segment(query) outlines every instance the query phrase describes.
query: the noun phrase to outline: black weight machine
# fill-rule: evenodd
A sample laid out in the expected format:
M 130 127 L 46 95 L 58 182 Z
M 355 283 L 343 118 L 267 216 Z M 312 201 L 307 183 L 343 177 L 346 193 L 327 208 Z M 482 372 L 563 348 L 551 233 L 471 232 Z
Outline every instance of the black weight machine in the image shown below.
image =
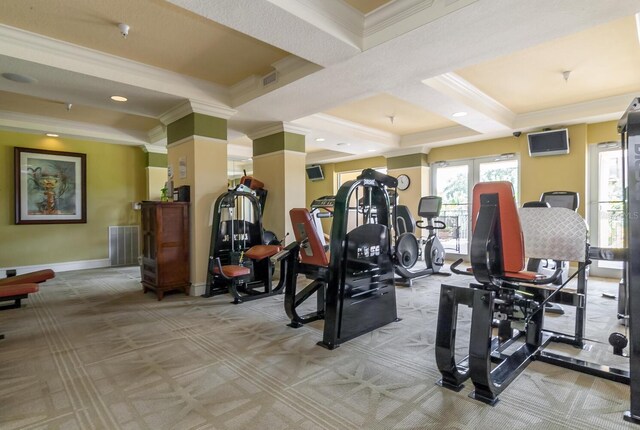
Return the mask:
M 390 232 L 390 203 L 386 188 L 395 188 L 397 184 L 396 178 L 366 168 L 357 179 L 347 182 L 341 186 L 335 198 L 328 257 L 320 241 L 309 212 L 305 209 L 292 209 L 291 216 L 296 240 L 281 252 L 272 257 L 272 261 L 285 261 L 286 270 L 285 308 L 294 327 L 318 319 L 324 319 L 323 340 L 317 344 L 332 350 L 344 342 L 398 320 L 397 316 Z M 350 211 L 349 203 L 353 196 L 358 203 L 360 194 L 364 196 L 367 205 L 362 212 L 362 224 L 357 220 L 355 229 L 348 230 Z M 295 309 L 315 293 L 317 294 L 316 312 L 300 317 Z M 298 274 L 303 274 L 313 281 L 297 293 Z
M 202 297 L 210 297 L 221 294 L 230 293 L 234 299 L 234 304 L 257 299 L 281 293 L 284 285 L 284 271 L 277 286 L 272 286 L 272 277 L 275 268 L 269 258 L 282 249 L 273 233 L 264 230 L 262 224 L 262 215 L 267 193 L 262 182 L 245 175 L 240 179 L 240 184 L 217 197 L 214 207 L 211 242 L 205 293 Z
M 442 376 L 439 385 L 459 391 L 467 379 L 471 379 L 475 389 L 471 394 L 473 398 L 493 405 L 498 401 L 498 396 L 524 369 L 534 359 L 623 383 L 630 383 L 629 372 L 544 351 L 551 342 L 566 343 L 580 348 L 584 346 L 586 314 L 586 267 L 590 263 L 586 224 L 577 213 L 562 208 L 535 208 L 523 209 L 519 218 L 515 205 L 511 184 L 507 182 L 478 183 L 474 188 L 474 224 L 470 255 L 473 275 L 477 282 L 468 286 L 442 284 L 439 307 L 436 340 L 436 361 Z M 547 286 L 561 275 L 562 267 L 558 266 L 551 277 L 524 270 L 524 253 L 523 230 L 527 245 L 527 254 L 531 257 L 578 262 L 578 270 L 558 288 Z M 570 334 L 554 332 L 544 329 L 544 306 L 551 300 L 576 307 L 575 330 Z M 471 330 L 468 356 L 456 363 L 455 358 L 455 343 L 458 305 L 466 305 L 472 308 Z M 576 291 L 570 291 L 564 288 L 571 279 L 578 276 Z M 522 324 L 524 329 L 513 329 L 512 322 Z M 452 266 L 454 273 L 465 273 Z M 493 332 L 497 323 L 497 337 Z M 520 220 L 525 221 L 521 229 Z
M 420 199 L 418 207 L 418 215 L 426 219 L 426 226 L 422 220 L 415 222 L 408 207 L 404 205 L 395 205 L 393 210 L 395 239 L 394 253 L 395 273 L 402 279 L 404 284 L 411 286 L 413 279 L 431 275 L 437 275 L 450 276 L 450 273 L 440 271 L 445 261 L 445 251 L 435 232 L 446 228 L 446 224 L 439 220 L 435 220 L 439 215 L 442 203 L 441 197 L 435 196 L 427 196 Z M 428 236 L 424 244 L 422 255 L 425 264 L 424 268 L 412 270 L 418 261 L 420 250 L 420 240 L 416 237 L 414 227 L 428 230 Z

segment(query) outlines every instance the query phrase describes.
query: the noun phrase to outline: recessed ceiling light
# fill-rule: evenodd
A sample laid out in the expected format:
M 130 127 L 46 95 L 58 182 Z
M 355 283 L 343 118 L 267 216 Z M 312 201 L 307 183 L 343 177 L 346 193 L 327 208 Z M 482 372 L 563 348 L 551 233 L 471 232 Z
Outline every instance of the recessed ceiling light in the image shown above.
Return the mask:
M 59 135 L 54 133 L 46 133 L 46 136 L 51 137 L 59 137 Z
M 469 113 L 462 111 L 458 112 L 456 112 L 452 114 L 452 117 L 463 117 L 467 115 Z
M 315 141 L 318 142 L 324 142 L 325 140 L 325 138 L 316 138 Z
M 113 95 L 115 96 L 111 96 L 111 99 L 114 101 L 121 102 L 125 102 L 129 99 L 125 98 L 127 97 L 121 96 Z
M 18 74 L 14 73 L 2 73 L 2 77 L 3 77 L 8 80 L 14 81 L 15 82 L 32 84 L 38 82 L 37 79 L 27 75 Z
M 368 149 L 367 152 L 375 152 L 378 150 L 374 149 Z

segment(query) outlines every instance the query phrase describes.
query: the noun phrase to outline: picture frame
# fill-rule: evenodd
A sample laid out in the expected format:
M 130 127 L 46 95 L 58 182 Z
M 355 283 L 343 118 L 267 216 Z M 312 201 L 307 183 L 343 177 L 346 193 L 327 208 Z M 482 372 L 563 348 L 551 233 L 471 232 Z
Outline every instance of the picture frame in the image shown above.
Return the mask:
M 37 149 L 14 147 L 15 193 L 15 224 L 57 224 L 86 223 L 86 154 Z

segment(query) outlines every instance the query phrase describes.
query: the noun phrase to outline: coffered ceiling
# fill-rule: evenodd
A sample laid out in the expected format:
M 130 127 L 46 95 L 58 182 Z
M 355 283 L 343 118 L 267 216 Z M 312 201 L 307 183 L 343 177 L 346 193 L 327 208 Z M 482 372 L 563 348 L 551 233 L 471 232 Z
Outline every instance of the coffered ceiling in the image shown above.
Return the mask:
M 251 135 L 275 124 L 307 131 L 308 163 L 383 154 L 389 156 L 428 151 L 432 147 L 487 139 L 550 126 L 617 118 L 640 91 L 640 53 L 635 16 L 640 10 L 638 0 L 539 0 L 530 3 L 505 0 L 220 0 L 203 2 L 198 0 L 4 0 L 0 17 L 0 73 L 14 73 L 35 78 L 31 84 L 0 78 L 0 127 L 32 132 L 59 131 L 64 135 L 114 143 L 163 145 L 164 122 L 176 108 L 229 117 L 230 154 L 240 161 L 250 157 Z M 127 38 L 121 36 L 118 23 L 127 23 L 130 27 Z M 109 97 L 116 94 L 128 97 L 127 103 L 114 103 Z

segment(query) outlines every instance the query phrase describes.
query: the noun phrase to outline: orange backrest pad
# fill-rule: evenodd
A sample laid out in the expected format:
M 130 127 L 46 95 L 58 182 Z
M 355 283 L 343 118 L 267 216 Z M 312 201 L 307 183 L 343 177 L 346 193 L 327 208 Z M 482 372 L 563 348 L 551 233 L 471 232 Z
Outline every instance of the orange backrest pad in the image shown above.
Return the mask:
M 35 271 L 11 277 L 0 279 L 0 286 L 3 285 L 26 284 L 33 283 L 40 283 L 55 277 L 54 271 L 50 269 L 45 269 L 43 270 Z
M 302 263 L 320 266 L 328 266 L 329 262 L 325 251 L 309 212 L 306 208 L 295 208 L 290 210 L 290 216 L 296 241 L 300 243 L 306 239 L 308 239 L 307 243 L 300 248 L 300 258 Z
M 498 194 L 498 198 L 500 209 L 500 226 L 502 234 L 502 253 L 504 268 L 505 272 L 519 272 L 524 270 L 524 244 L 522 231 L 515 202 L 512 184 L 506 181 L 499 181 L 497 182 L 482 182 L 475 185 L 473 189 L 472 221 L 472 230 L 475 231 L 475 227 L 480 206 L 480 194 Z

